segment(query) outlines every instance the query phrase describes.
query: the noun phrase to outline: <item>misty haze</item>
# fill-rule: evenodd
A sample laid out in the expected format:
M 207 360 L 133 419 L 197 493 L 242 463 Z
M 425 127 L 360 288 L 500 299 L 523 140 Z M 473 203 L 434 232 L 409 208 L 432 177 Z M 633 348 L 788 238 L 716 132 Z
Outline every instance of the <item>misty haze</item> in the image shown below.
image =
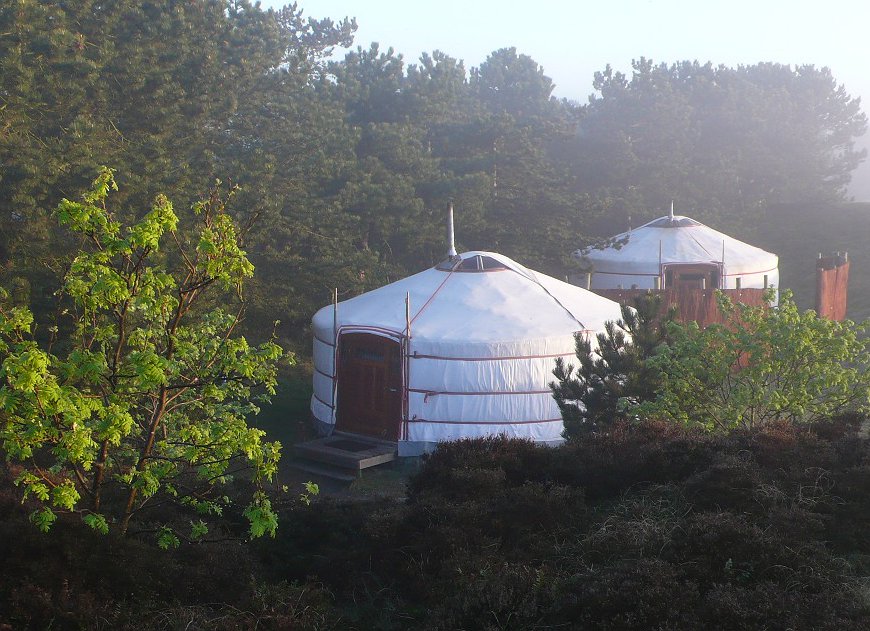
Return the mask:
M 637 630 L 870 629 L 870 247 L 870 173 L 865 42 L 870 6 L 857 0 L 705 3 L 635 0 L 617 3 L 302 0 L 285 6 L 281 0 L 0 0 L 0 609 L 0 629 L 426 629 L 566 629 Z

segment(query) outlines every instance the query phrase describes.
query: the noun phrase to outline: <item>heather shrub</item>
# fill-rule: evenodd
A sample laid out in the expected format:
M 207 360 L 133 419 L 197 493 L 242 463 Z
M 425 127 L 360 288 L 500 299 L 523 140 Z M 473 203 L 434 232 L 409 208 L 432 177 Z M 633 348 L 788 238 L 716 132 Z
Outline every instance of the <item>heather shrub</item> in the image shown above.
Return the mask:
M 665 484 L 682 479 L 707 465 L 712 457 L 715 442 L 713 438 L 695 430 L 655 421 L 645 421 L 637 424 L 621 422 L 614 425 L 610 431 L 590 435 L 581 440 L 572 440 L 551 456 L 553 463 L 553 475 L 555 479 L 583 487 L 589 500 L 600 501 L 617 497 L 635 485 L 648 483 Z
M 497 488 L 503 485 L 515 486 L 531 480 L 546 480 L 551 461 L 550 454 L 530 441 L 522 440 L 509 440 L 502 437 L 489 437 L 477 439 L 464 439 L 443 445 L 433 453 L 424 456 L 425 465 L 409 483 L 409 495 L 412 500 L 417 496 L 431 490 L 443 496 L 458 499 L 475 496 L 476 492 Z
M 4 623 L 15 629 L 253 629 L 288 628 L 287 620 L 306 621 L 300 628 L 310 628 L 307 621 L 322 621 L 325 629 L 333 618 L 329 592 L 320 585 L 302 580 L 293 584 L 267 583 L 261 561 L 252 554 L 244 539 L 229 534 L 223 542 L 185 545 L 174 551 L 163 551 L 140 539 L 95 533 L 75 519 L 60 517 L 49 535 L 30 527 L 27 517 L 33 506 L 6 501 L 11 480 L 6 466 L 0 468 L 0 556 L 3 560 L 3 570 L 0 574 L 0 629 Z
M 830 541 L 838 512 L 853 510 L 864 516 L 870 501 L 854 494 L 863 479 L 855 464 L 867 457 L 867 445 L 854 434 L 855 423 L 833 420 L 820 427 L 779 423 L 722 437 L 662 423 L 616 424 L 608 431 L 585 436 L 555 450 L 492 440 L 445 445 L 428 460 L 411 486 L 410 500 L 401 513 L 402 541 L 417 541 L 415 559 L 430 559 L 405 571 L 425 574 L 412 598 L 424 600 L 432 617 L 422 628 L 522 628 L 555 625 L 608 629 L 832 628 L 848 619 L 854 627 L 870 622 L 866 602 L 856 599 L 864 558 L 844 560 L 839 549 L 850 540 Z M 583 503 L 577 519 L 558 518 L 558 493 L 582 493 Z M 739 606 L 732 618 L 724 609 L 725 603 L 742 598 L 755 603 L 768 598 L 762 607 Z M 842 535 L 852 538 L 859 532 L 854 527 Z
M 580 572 L 564 577 L 557 586 L 559 595 L 555 605 L 547 620 L 548 624 L 587 629 L 698 629 L 698 616 L 703 600 L 696 585 L 684 577 L 680 569 L 664 560 L 653 558 L 618 560 L 599 566 L 589 566 Z
M 870 544 L 865 532 L 870 515 L 870 447 L 850 419 L 833 419 L 820 426 L 782 423 L 720 435 L 662 423 L 614 424 L 609 431 L 588 435 L 555 449 L 500 438 L 441 445 L 409 482 L 408 496 L 399 500 L 319 498 L 307 509 L 286 505 L 277 538 L 248 545 L 184 546 L 172 555 L 116 538 L 81 537 L 82 526 L 58 523 L 52 548 L 27 539 L 42 536 L 30 528 L 22 539 L 10 517 L 0 522 L 0 549 L 11 571 L 0 576 L 0 621 L 23 627 L 87 628 L 91 619 L 109 620 L 112 628 L 131 628 L 136 619 L 146 628 L 202 628 L 513 629 L 542 628 L 710 630 L 870 628 L 870 615 L 865 578 L 870 572 Z M 27 508 L 5 502 L 0 493 L 0 508 L 25 524 Z M 106 577 L 92 571 L 107 559 L 99 554 L 112 554 L 119 564 Z M 209 590 L 198 596 L 188 580 Z M 129 598 L 131 593 L 150 594 L 147 599 Z
M 454 582 L 455 590 L 452 596 L 436 604 L 427 623 L 428 628 L 443 629 L 476 629 L 489 630 L 514 629 L 529 629 L 541 626 L 546 619 L 545 611 L 550 608 L 556 595 L 553 586 L 553 576 L 543 569 L 524 564 L 500 562 L 493 558 L 483 564 L 473 568 L 471 573 L 457 574 Z

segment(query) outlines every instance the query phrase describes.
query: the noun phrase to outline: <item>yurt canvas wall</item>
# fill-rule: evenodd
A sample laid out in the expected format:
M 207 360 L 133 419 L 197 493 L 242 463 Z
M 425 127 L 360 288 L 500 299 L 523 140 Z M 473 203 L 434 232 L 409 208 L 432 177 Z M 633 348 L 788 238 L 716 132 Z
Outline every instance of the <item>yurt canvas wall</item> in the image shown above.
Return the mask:
M 620 318 L 620 305 L 585 290 L 529 270 L 506 257 L 490 252 L 467 252 L 433 268 L 317 312 L 313 319 L 315 376 L 311 409 L 322 434 L 334 429 L 398 441 L 400 455 L 416 455 L 433 449 L 440 441 L 502 434 L 548 444 L 561 443 L 563 423 L 548 386 L 557 357 L 571 361 L 575 351 L 575 333 L 593 335 L 602 330 L 606 321 Z

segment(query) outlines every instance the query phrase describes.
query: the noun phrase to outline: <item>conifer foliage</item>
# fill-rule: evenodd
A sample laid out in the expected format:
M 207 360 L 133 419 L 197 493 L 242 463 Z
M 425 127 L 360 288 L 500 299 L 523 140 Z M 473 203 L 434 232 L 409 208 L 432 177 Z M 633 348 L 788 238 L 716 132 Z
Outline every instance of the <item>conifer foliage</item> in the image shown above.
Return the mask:
M 318 7 L 294 3 L 276 11 L 246 0 L 153 1 L 149 0 L 78 1 L 4 0 L 0 8 L 0 283 L 16 286 L 36 313 L 48 310 L 49 269 L 60 270 L 59 258 L 74 247 L 65 232 L 57 230 L 50 213 L 57 200 L 84 187 L 102 163 L 118 168 L 121 201 L 150 198 L 163 191 L 184 208 L 199 198 L 215 178 L 242 185 L 231 212 L 242 223 L 258 217 L 245 245 L 259 272 L 250 287 L 249 333 L 253 335 L 278 317 L 285 323 L 281 339 L 302 345 L 304 327 L 337 285 L 349 295 L 371 289 L 436 263 L 443 254 L 443 218 L 448 199 L 456 201 L 458 247 L 498 251 L 552 275 L 563 276 L 572 251 L 593 237 L 612 235 L 631 215 L 636 221 L 654 217 L 675 197 L 690 214 L 726 230 L 755 218 L 769 203 L 843 200 L 850 174 L 865 156 L 854 144 L 868 126 L 860 104 L 826 69 L 770 64 L 731 68 L 688 62 L 660 64 L 638 59 L 629 76 L 606 69 L 595 77 L 592 99 L 585 105 L 555 98 L 556 85 L 535 60 L 511 47 L 496 50 L 474 68 L 439 50 L 408 61 L 396 50 L 366 43 L 337 60 L 334 49 L 351 46 L 355 20 L 309 17 Z
M 620 321 L 605 323 L 605 332 L 597 334 L 597 345 L 593 347 L 592 341 L 584 335 L 577 335 L 576 346 L 577 366 L 566 364 L 562 358 L 558 358 L 553 373 L 556 379 L 550 386 L 563 417 L 566 437 L 573 437 L 607 427 L 620 419 L 624 419 L 632 406 L 654 399 L 661 379 L 657 371 L 649 365 L 647 360 L 666 342 L 668 325 L 674 318 L 673 310 L 663 314 L 661 295 L 650 294 L 636 297 L 633 308 L 623 303 Z

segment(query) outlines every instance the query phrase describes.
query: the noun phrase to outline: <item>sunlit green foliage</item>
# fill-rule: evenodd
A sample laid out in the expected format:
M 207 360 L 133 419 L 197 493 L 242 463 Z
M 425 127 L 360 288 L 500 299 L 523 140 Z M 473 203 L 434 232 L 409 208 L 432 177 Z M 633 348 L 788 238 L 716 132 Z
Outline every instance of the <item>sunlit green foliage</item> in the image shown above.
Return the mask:
M 701 329 L 695 324 L 672 324 L 669 328 L 670 344 L 647 361 L 659 376 L 659 390 L 654 400 L 638 405 L 635 413 L 721 431 L 737 428 L 750 428 L 777 420 L 809 422 L 850 410 L 866 411 L 870 398 L 870 345 L 866 336 L 866 326 L 820 318 L 812 311 L 801 312 L 794 303 L 789 292 L 784 292 L 777 308 L 755 307 L 732 302 L 720 294 L 720 308 L 727 316 L 726 322 Z
M 194 506 L 201 515 L 220 515 L 227 501 L 220 489 L 243 471 L 258 488 L 246 514 L 251 520 L 251 535 L 273 533 L 278 523 L 260 484 L 275 474 L 281 445 L 263 441 L 264 432 L 248 426 L 245 418 L 258 412 L 254 388 L 261 389 L 265 401 L 275 391 L 277 364 L 284 351 L 272 340 L 253 346 L 236 332 L 244 313 L 243 284 L 254 273 L 245 251 L 239 247 L 236 227 L 225 211 L 226 195 L 218 191 L 192 208 L 194 225 L 184 235 L 177 231 L 179 220 L 167 198 L 159 194 L 150 212 L 126 227 L 109 206 L 109 194 L 117 190 L 112 172 L 105 168 L 81 201 L 62 200 L 57 210 L 58 221 L 80 238 L 80 249 L 67 270 L 58 293 L 59 314 L 43 344 L 29 309 L 2 304 L 0 314 L 0 443 L 9 461 L 21 470 L 15 483 L 42 506 L 33 513 L 34 524 L 46 531 L 59 513 L 78 513 L 89 527 L 104 534 L 110 527 L 126 533 L 132 520 L 147 521 L 147 508 L 168 501 Z M 178 536 L 168 525 L 158 532 L 160 547 L 176 547 Z M 195 524 L 192 537 L 201 538 L 209 529 Z
M 849 411 L 865 412 L 870 404 L 870 344 L 866 336 L 866 325 L 828 320 L 811 311 L 800 312 L 788 291 L 782 292 L 778 308 L 734 303 L 722 292 L 718 304 L 725 322 L 700 329 L 697 324 L 676 322 L 673 313 L 662 313 L 660 301 L 651 296 L 636 302 L 636 310 L 623 306 L 622 321 L 607 323 L 605 332 L 598 335 L 596 351 L 589 340 L 577 338 L 577 367 L 557 359 L 552 389 L 566 426 L 565 436 L 573 439 L 585 433 L 600 431 L 618 421 L 656 418 L 715 431 L 752 428 L 778 420 L 805 423 Z

